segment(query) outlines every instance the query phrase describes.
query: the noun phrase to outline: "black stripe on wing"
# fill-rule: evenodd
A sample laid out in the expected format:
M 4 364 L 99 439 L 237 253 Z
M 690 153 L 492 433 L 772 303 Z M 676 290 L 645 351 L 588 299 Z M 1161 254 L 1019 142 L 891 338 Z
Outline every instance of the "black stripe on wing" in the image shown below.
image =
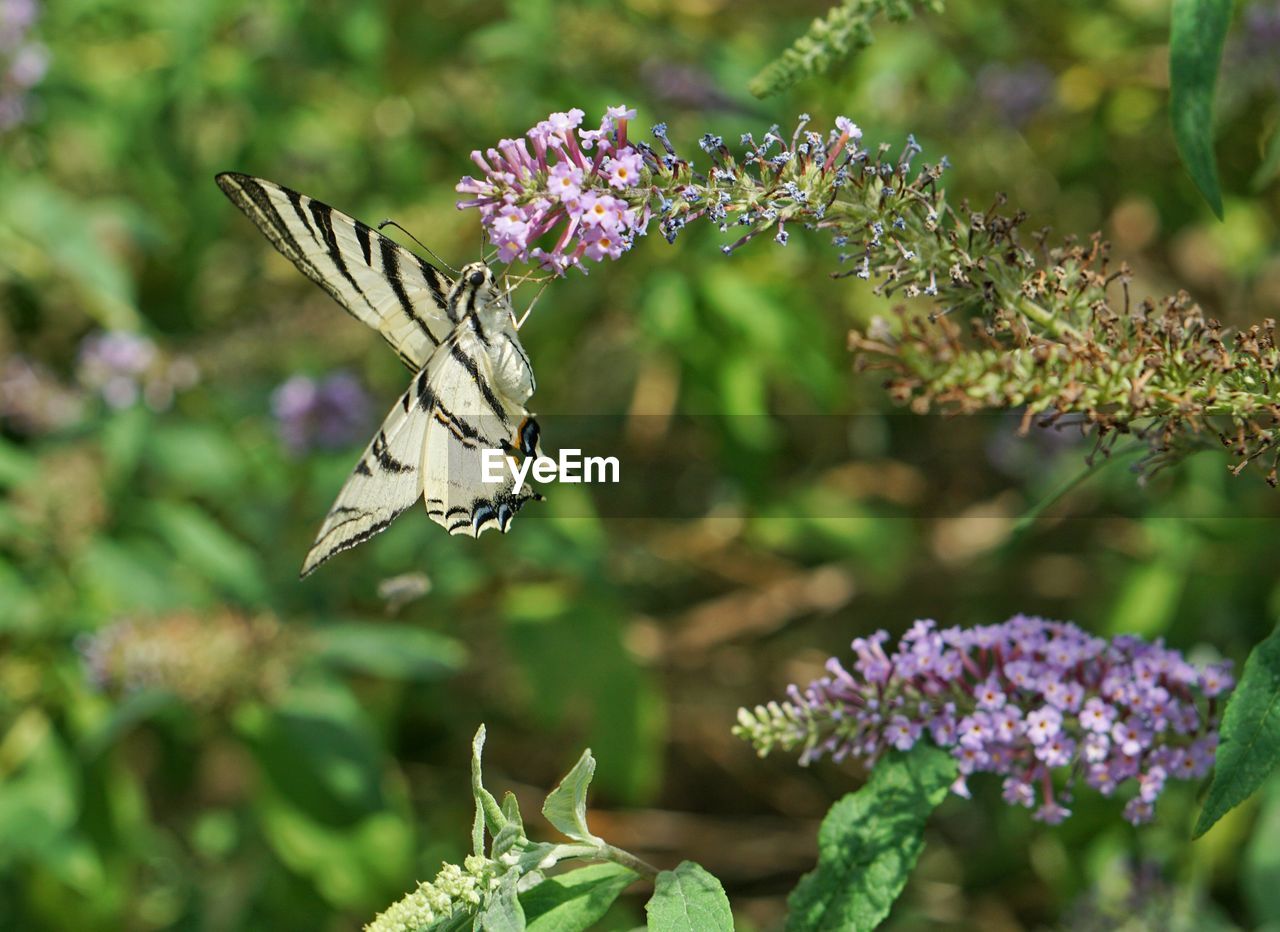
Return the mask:
M 505 491 L 488 498 L 477 497 L 467 506 L 454 506 L 446 511 L 442 510 L 443 501 L 437 498 L 427 498 L 428 515 L 441 518 L 442 522 L 451 535 L 464 534 L 475 537 L 494 526 L 503 533 L 507 532 L 514 517 L 528 501 L 543 501 L 544 497 L 539 493 L 524 489 L 519 493 Z
M 409 367 L 416 369 L 425 362 L 424 354 L 415 354 L 393 341 L 390 331 L 397 331 L 393 309 L 398 310 L 409 324 L 431 347 L 438 346 L 452 328 L 447 297 L 452 285 L 436 268 L 367 225 L 326 204 L 281 185 L 240 173 L 226 172 L 215 177 L 220 189 L 253 221 L 276 248 L 353 315 L 383 333 Z M 412 292 L 426 294 L 443 316 L 430 321 L 416 308 Z M 360 263 L 368 270 L 357 277 L 351 266 Z

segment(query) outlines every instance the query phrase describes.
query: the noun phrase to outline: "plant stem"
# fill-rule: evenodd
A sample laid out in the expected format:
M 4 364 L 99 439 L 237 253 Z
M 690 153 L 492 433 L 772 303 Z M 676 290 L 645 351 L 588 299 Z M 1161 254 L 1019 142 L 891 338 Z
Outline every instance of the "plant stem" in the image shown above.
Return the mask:
M 650 880 L 656 879 L 660 870 L 627 851 L 606 843 L 599 850 L 599 855 L 601 859 L 613 862 L 630 869 Z

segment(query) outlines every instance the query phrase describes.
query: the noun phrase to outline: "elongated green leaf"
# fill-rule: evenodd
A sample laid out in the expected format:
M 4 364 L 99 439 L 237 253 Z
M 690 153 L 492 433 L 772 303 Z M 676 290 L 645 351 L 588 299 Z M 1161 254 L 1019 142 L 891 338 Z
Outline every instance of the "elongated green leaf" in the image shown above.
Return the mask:
M 518 896 L 517 885 L 521 876 L 515 871 L 509 871 L 501 877 L 498 886 L 486 899 L 479 921 L 479 927 L 487 932 L 523 932 L 526 928 L 526 921 L 522 906 Z
M 1255 792 L 1280 761 L 1280 627 L 1251 651 L 1240 680 L 1225 709 L 1221 731 L 1222 743 L 1218 750 L 1214 774 L 1206 800 L 1195 827 L 1193 837 L 1200 837 L 1227 812 Z
M 586 801 L 588 790 L 596 768 L 596 761 L 588 748 L 574 766 L 545 800 L 542 813 L 552 825 L 568 837 L 588 843 L 601 843 L 599 839 L 589 831 L 586 819 Z
M 1215 87 L 1232 10 L 1232 0 L 1174 0 L 1172 7 L 1170 41 L 1170 111 L 1176 146 L 1182 161 L 1204 197 L 1219 218 L 1223 217 L 1222 197 L 1213 147 L 1213 103 Z
M 476 810 L 473 828 L 473 852 L 478 856 L 484 856 L 484 837 L 486 826 L 492 835 L 496 836 L 506 824 L 506 819 L 495 797 L 482 784 L 482 753 L 486 735 L 486 728 L 482 723 L 473 738 L 471 772 L 473 797 L 475 801 Z
M 329 626 L 319 630 L 312 636 L 318 657 L 330 665 L 382 677 L 419 681 L 427 681 L 439 679 L 461 668 L 466 659 L 466 649 L 460 642 L 436 633 L 400 624 L 361 621 Z
M 734 927 L 730 905 L 719 880 L 693 861 L 684 861 L 673 871 L 665 871 L 658 875 L 653 896 L 646 905 L 647 929 L 657 932 L 732 932 Z
M 521 896 L 528 932 L 576 932 L 587 929 L 604 915 L 615 900 L 636 878 L 635 872 L 616 864 L 604 863 L 584 867 L 542 882 Z
M 39 470 L 39 463 L 36 458 L 10 441 L 0 438 L 0 489 L 23 483 L 32 477 Z
M 500 859 L 514 851 L 517 855 L 527 842 L 518 802 L 513 793 L 507 792 L 504 797 L 502 805 L 502 812 L 505 822 L 502 828 L 493 838 L 490 855 L 493 859 Z
M 923 831 L 926 820 L 946 794 L 955 777 L 955 762 L 948 754 L 930 745 L 918 744 L 911 752 L 891 754 L 878 762 L 867 785 L 837 802 L 829 811 L 819 831 L 819 858 L 817 868 L 805 876 L 790 896 L 787 929 L 806 932 L 824 930 L 873 930 L 887 915 L 904 886 L 923 847 Z
M 152 503 L 146 512 L 158 536 L 167 542 L 181 562 L 195 569 L 205 578 L 250 604 L 261 604 L 265 601 L 267 588 L 258 557 L 252 549 L 231 534 L 205 512 L 189 504 L 168 501 Z

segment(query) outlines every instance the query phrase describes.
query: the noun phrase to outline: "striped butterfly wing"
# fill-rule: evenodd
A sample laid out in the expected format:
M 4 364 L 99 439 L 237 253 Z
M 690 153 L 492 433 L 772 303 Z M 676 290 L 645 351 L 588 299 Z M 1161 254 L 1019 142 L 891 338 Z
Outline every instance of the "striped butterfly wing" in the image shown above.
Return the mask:
M 226 172 L 215 177 L 220 188 L 261 230 L 276 248 L 356 318 L 379 331 L 409 368 L 419 370 L 454 328 L 446 298 L 451 282 L 434 267 L 365 224 L 317 200 L 275 183 L 240 173 Z
M 512 519 L 527 500 L 542 498 L 526 486 L 516 493 L 509 460 L 503 460 L 500 483 L 484 483 L 484 451 L 512 449 L 521 445 L 519 433 L 530 415 L 523 405 L 494 386 L 491 360 L 472 329 L 460 326 L 436 351 L 386 417 L 375 438 L 357 464 L 331 507 L 300 572 L 304 578 L 333 555 L 362 543 L 388 527 L 395 518 L 425 496 L 427 515 L 453 533 L 477 537 L 492 526 L 506 532 Z
M 415 504 L 422 496 L 421 456 L 430 412 L 421 406 L 418 389 L 419 381 L 415 381 L 390 411 L 372 442 L 356 465 L 327 515 L 301 570 L 302 578 L 308 575 L 329 558 L 370 538 L 383 530 L 401 513 Z
M 491 359 L 473 330 L 461 326 L 451 341 L 440 348 L 419 380 L 429 397 L 431 417 L 427 425 L 423 455 L 423 482 L 428 516 L 452 533 L 477 537 L 491 527 L 506 533 L 513 518 L 527 500 L 542 498 L 526 485 L 516 492 L 510 457 L 502 457 L 501 468 L 491 470 L 502 478 L 498 483 L 485 483 L 485 450 L 505 450 L 513 457 L 522 444 L 521 433 L 530 417 L 522 402 L 505 394 L 494 377 Z

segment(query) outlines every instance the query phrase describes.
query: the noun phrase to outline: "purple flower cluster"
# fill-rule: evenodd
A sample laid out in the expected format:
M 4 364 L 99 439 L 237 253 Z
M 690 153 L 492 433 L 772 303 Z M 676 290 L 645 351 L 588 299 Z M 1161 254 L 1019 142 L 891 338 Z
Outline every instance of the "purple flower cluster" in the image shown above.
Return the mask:
M 917 621 L 891 653 L 886 652 L 887 632 L 852 641 L 856 660 L 851 671 L 832 657 L 826 675 L 803 688 L 789 687 L 789 701 L 740 711 L 735 733 L 751 741 L 763 755 L 774 747 L 803 747 L 802 764 L 827 754 L 837 759 L 855 755 L 873 763 L 888 747 L 905 751 L 926 736 L 957 759 L 960 774 L 952 791 L 968 797 L 967 776 L 981 771 L 1003 775 L 1003 795 L 1007 803 L 1036 808 L 1035 818 L 1053 824 L 1066 818 L 1073 784 L 1078 778 L 1107 797 L 1131 780 L 1138 790 L 1125 806 L 1124 817 L 1135 825 L 1152 819 L 1154 803 L 1169 778 L 1200 778 L 1211 768 L 1217 743 L 1218 697 L 1234 685 L 1226 663 L 1198 670 L 1174 650 L 1127 635 L 1107 640 L 1090 635 L 1073 624 L 1018 615 L 1000 625 L 939 629 L 933 621 Z
M 1280 39 L 1280 4 L 1274 0 L 1261 0 L 1246 7 L 1241 17 L 1242 23 L 1236 34 L 1228 57 L 1237 75 L 1245 79 L 1243 83 L 1275 87 L 1280 84 L 1280 70 L 1276 62 L 1276 49 Z
M 145 335 L 128 331 L 106 331 L 89 335 L 81 343 L 77 365 L 77 379 L 87 388 L 99 394 L 110 407 L 119 409 L 133 406 L 141 397 L 153 410 L 164 410 L 171 405 L 176 392 L 190 388 L 198 381 L 199 371 L 189 358 L 180 356 L 169 358 Z
M 1007 123 L 1016 128 L 1024 127 L 1051 100 L 1054 87 L 1054 74 L 1041 62 L 1030 61 L 1014 65 L 996 62 L 989 63 L 982 68 L 977 77 L 977 91 L 980 98 Z
M 294 665 L 296 641 L 273 615 L 248 617 L 226 609 L 207 613 L 181 612 L 156 617 L 119 619 L 94 632 L 81 634 L 75 642 L 87 681 L 101 691 L 126 694 L 150 689 L 167 691 L 192 704 L 207 707 L 226 705 L 247 698 L 270 698 L 284 685 Z
M 627 142 L 627 124 L 636 112 L 622 106 L 608 108 L 598 130 L 580 129 L 585 112 L 579 109 L 554 114 L 528 131 L 526 139 L 505 139 L 483 153 L 474 150 L 471 157 L 483 173 L 479 179 L 466 175 L 456 187 L 471 198 L 457 202 L 459 209 L 479 207 L 484 227 L 502 262 L 532 261 L 557 274 L 588 260 L 618 259 L 645 230 L 650 216 L 645 197 L 634 196 L 646 166 L 640 150 Z
M 368 395 L 355 377 L 345 372 L 336 372 L 320 380 L 301 375 L 291 377 L 272 392 L 271 404 L 281 439 L 293 453 L 299 455 L 312 448 L 337 449 L 363 438 L 368 429 L 371 407 Z
M 42 44 L 30 40 L 29 34 L 38 14 L 38 4 L 33 0 L 0 0 L 0 133 L 10 129 L 25 120 L 28 108 L 26 93 L 43 78 L 48 66 L 48 53 Z
M 635 112 L 624 107 L 610 107 L 598 130 L 581 130 L 582 110 L 553 114 L 528 132 L 527 139 L 505 140 L 485 152 L 471 155 L 484 174 L 479 178 L 465 176 L 456 188 L 470 198 L 456 202 L 460 209 L 477 208 L 501 261 L 531 261 L 558 275 L 575 266 L 584 270 L 583 260 L 618 259 L 656 217 L 663 237 L 671 243 L 690 222 L 705 218 L 725 233 L 734 225 L 747 228 L 735 243 L 722 247 L 726 255 L 767 230 L 780 245 L 786 245 L 792 227 L 830 226 L 837 217 L 854 218 L 855 226 L 866 226 L 867 211 L 835 203 L 841 191 L 856 188 L 855 173 L 863 162 L 858 179 L 904 176 L 918 147 L 912 141 L 899 165 L 866 164 L 870 153 L 857 147 L 863 132 L 845 116 L 835 119 L 835 128 L 823 134 L 808 129 L 809 115 L 803 115 L 788 138 L 775 124 L 758 143 L 750 133 L 740 137 L 745 153 L 737 159 L 721 137 L 707 132 L 698 144 L 713 164 L 705 174 L 695 171 L 693 163 L 680 157 L 661 122 L 651 129 L 659 147 L 628 139 L 627 127 Z M 886 226 L 877 221 L 874 246 L 879 246 Z M 839 246 L 851 243 L 848 234 L 839 237 Z M 885 199 L 876 196 L 877 210 L 884 207 Z

